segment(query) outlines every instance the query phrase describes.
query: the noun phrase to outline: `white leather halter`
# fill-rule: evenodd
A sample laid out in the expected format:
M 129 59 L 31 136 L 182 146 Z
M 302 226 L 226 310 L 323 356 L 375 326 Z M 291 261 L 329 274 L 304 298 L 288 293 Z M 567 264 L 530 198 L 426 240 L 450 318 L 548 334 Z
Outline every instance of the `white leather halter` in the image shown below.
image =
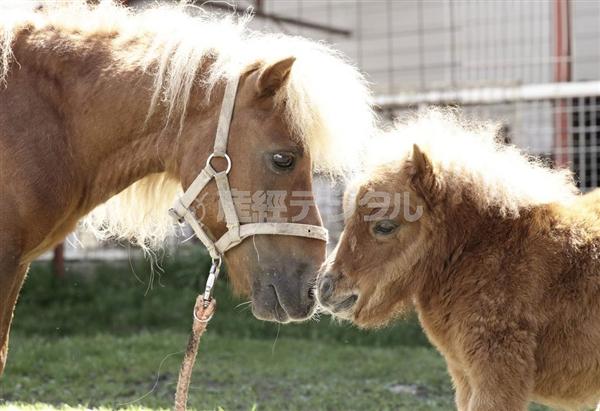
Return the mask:
M 296 236 L 328 241 L 328 231 L 323 227 L 314 225 L 295 223 L 281 223 L 269 222 L 240 224 L 233 200 L 228 178 L 228 174 L 232 166 L 232 162 L 227 153 L 227 145 L 229 133 L 229 128 L 232 118 L 239 81 L 239 76 L 227 82 L 223 98 L 215 139 L 213 153 L 209 155 L 205 166 L 188 188 L 168 212 L 181 223 L 185 221 L 189 224 L 200 241 L 204 244 L 213 260 L 205 292 L 205 302 L 210 301 L 210 292 L 219 272 L 223 255 L 230 249 L 241 243 L 245 238 L 255 235 L 263 234 Z M 213 178 L 216 182 L 221 205 L 225 216 L 227 231 L 217 241 L 213 240 L 211 235 L 197 219 L 193 208 L 190 208 L 197 197 Z M 226 170 L 216 171 L 211 164 L 212 158 L 223 157 L 227 162 Z

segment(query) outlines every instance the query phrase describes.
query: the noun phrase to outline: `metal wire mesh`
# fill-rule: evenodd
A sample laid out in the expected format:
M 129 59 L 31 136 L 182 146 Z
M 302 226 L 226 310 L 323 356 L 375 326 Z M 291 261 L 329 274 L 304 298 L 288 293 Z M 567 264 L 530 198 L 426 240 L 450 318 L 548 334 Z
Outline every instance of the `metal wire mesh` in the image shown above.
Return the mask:
M 505 0 L 478 0 L 468 1 L 446 0 L 372 0 L 368 1 L 344 0 L 291 0 L 281 1 L 267 0 L 261 2 L 263 10 L 312 22 L 316 22 L 331 28 L 348 30 L 351 34 L 346 36 L 258 19 L 255 23 L 256 27 L 302 35 L 329 42 L 353 59 L 369 76 L 377 93 L 390 94 L 407 91 L 445 88 L 549 82 L 553 80 L 556 63 L 568 63 L 572 65 L 572 81 L 598 79 L 600 59 L 600 4 L 594 0 Z M 560 25 L 564 28 L 561 36 L 571 38 L 571 55 L 556 53 L 557 29 Z
M 380 103 L 383 118 L 389 120 L 430 103 L 460 105 L 467 116 L 501 123 L 507 141 L 547 160 L 551 164 L 573 168 L 582 191 L 598 187 L 600 178 L 600 2 L 593 0 L 427 0 L 372 0 L 368 1 L 346 0 L 262 0 L 261 5 L 263 11 L 318 23 L 335 31 L 317 30 L 257 18 L 253 24 L 258 28 L 302 35 L 330 43 L 356 62 L 368 77 Z M 318 182 L 316 189 L 320 209 L 333 236 L 340 230 L 340 187 L 332 188 L 325 182 Z M 461 100 L 428 97 L 428 91 L 471 96 L 468 104 Z M 564 84 L 580 83 L 581 95 L 569 93 Z M 347 30 L 349 35 L 336 34 L 335 30 Z M 396 104 L 396 100 L 410 100 L 409 104 Z
M 505 141 L 523 148 L 530 153 L 545 159 L 552 165 L 572 168 L 575 173 L 579 187 L 586 191 L 599 186 L 600 177 L 600 96 L 587 96 L 567 99 L 553 99 L 472 105 L 462 107 L 464 114 L 468 117 L 501 123 Z M 407 109 L 392 110 L 394 116 L 401 116 L 411 110 Z
M 537 155 L 547 158 L 557 165 L 573 167 L 583 190 L 599 186 L 598 170 L 600 129 L 600 3 L 593 0 L 477 0 L 469 1 L 447 0 L 385 0 L 359 1 L 351 0 L 261 1 L 264 10 L 319 23 L 332 28 L 349 30 L 350 36 L 257 20 L 255 24 L 263 29 L 280 30 L 329 42 L 355 60 L 371 81 L 385 118 L 389 119 L 430 102 L 424 93 L 434 91 L 465 93 L 474 91 L 480 96 L 468 104 L 440 99 L 436 103 L 460 105 L 469 116 L 502 122 L 512 142 Z M 493 87 L 496 93 L 503 88 L 519 90 L 532 84 L 544 86 L 552 91 L 542 98 L 528 97 L 496 99 L 486 99 L 486 89 Z M 559 85 L 575 81 L 583 86 L 581 95 L 566 97 Z M 393 104 L 394 96 L 402 98 L 411 95 L 410 104 Z

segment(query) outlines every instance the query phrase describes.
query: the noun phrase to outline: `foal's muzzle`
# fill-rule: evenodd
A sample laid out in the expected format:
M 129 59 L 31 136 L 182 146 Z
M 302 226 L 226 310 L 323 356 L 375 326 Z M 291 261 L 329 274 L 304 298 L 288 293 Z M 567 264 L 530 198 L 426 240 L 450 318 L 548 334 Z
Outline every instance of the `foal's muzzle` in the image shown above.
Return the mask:
M 317 285 L 318 295 L 318 300 L 321 306 L 327 311 L 337 316 L 344 317 L 350 317 L 358 299 L 358 295 L 350 290 L 342 290 L 337 285 L 342 274 L 334 274 L 328 272 L 320 277 Z

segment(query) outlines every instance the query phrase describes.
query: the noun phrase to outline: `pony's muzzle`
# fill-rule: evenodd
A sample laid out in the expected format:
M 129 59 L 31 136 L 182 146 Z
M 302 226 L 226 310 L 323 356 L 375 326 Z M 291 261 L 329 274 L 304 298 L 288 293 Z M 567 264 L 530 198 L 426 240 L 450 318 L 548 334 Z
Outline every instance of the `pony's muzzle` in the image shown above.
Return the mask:
M 269 270 L 264 273 L 254 275 L 255 280 L 252 289 L 253 304 L 252 309 L 255 316 L 260 319 L 285 323 L 291 321 L 302 321 L 312 317 L 316 304 L 312 283 L 314 284 L 317 270 L 315 266 L 308 262 L 297 261 L 292 264 L 286 264 L 285 268 Z

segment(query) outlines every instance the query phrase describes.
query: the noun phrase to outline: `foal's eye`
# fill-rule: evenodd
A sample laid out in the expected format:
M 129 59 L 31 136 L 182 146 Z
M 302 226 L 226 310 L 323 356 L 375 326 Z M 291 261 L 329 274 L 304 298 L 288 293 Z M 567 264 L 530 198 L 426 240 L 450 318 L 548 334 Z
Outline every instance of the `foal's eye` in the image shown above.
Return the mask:
M 393 233 L 398 227 L 398 223 L 393 220 L 380 220 L 382 221 L 378 221 L 373 227 L 373 230 L 374 234 L 379 235 L 389 235 Z
M 293 167 L 295 161 L 295 157 L 292 153 L 284 152 L 273 153 L 272 158 L 273 164 L 277 167 L 281 169 L 288 169 Z

